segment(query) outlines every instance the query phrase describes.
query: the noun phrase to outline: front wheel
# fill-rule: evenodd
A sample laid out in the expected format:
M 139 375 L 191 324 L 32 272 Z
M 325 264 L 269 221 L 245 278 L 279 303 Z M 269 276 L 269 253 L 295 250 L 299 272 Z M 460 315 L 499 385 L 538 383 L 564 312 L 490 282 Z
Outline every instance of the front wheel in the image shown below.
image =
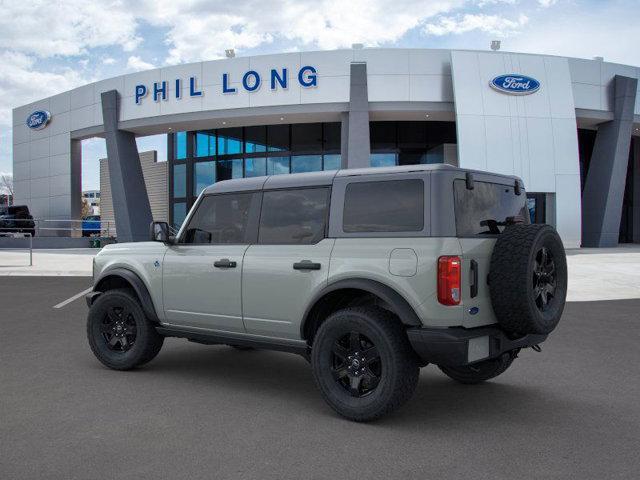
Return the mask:
M 90 347 L 97 359 L 107 367 L 117 370 L 128 370 L 144 364 L 153 359 L 159 352 L 163 344 L 164 337 L 158 334 L 154 327 L 146 317 L 137 299 L 129 290 L 120 289 L 106 291 L 96 299 L 90 309 L 87 320 L 87 334 Z
M 316 334 L 312 348 L 311 361 L 314 377 L 324 399 L 338 414 L 355 421 L 369 421 L 387 414 L 397 409 L 411 397 L 417 385 L 419 373 L 418 362 L 401 324 L 392 313 L 377 307 L 354 307 L 341 310 L 328 317 Z
M 517 351 L 505 353 L 495 359 L 491 359 L 468 365 L 456 367 L 451 367 L 439 366 L 440 370 L 449 377 L 463 384 L 477 384 L 496 377 L 506 371 L 511 365 L 517 354 Z

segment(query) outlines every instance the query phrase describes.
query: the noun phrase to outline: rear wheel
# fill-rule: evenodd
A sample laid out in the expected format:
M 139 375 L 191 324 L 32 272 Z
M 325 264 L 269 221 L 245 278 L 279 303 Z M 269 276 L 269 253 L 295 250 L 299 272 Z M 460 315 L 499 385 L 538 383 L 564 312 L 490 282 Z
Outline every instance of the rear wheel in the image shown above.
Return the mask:
M 314 377 L 325 401 L 340 415 L 355 421 L 366 421 L 375 419 L 396 410 L 411 397 L 417 385 L 419 369 L 416 357 L 408 341 L 405 331 L 396 317 L 386 310 L 376 307 L 354 307 L 341 310 L 333 314 L 322 324 L 315 337 L 311 355 L 311 361 Z
M 487 360 L 470 365 L 455 367 L 451 367 L 439 366 L 440 370 L 449 377 L 463 384 L 477 384 L 496 377 L 506 371 L 516 357 L 517 351 L 515 352 L 509 352 L 505 353 L 498 358 Z
M 146 317 L 137 299 L 129 290 L 122 289 L 108 290 L 98 297 L 90 308 L 87 321 L 87 333 L 89 344 L 95 356 L 107 367 L 118 370 L 128 370 L 147 363 L 157 355 L 162 347 L 164 338 L 158 334 L 154 327 Z

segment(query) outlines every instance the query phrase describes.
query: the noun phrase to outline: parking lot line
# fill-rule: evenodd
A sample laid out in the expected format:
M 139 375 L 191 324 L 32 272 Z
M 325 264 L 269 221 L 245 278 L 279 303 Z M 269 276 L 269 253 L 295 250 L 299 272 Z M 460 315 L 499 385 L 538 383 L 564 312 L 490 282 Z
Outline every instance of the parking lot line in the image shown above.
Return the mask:
M 53 306 L 54 309 L 60 309 L 85 295 L 91 291 L 93 287 L 90 287 L 83 291 Z

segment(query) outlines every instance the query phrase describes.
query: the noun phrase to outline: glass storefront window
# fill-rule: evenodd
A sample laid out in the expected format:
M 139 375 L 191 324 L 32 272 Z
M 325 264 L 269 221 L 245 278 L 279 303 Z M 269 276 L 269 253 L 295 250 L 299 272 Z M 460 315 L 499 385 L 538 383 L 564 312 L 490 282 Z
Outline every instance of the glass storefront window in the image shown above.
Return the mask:
M 291 156 L 291 173 L 298 173 L 318 171 L 322 170 L 322 155 L 300 155 L 298 156 Z
M 195 157 L 201 157 L 214 156 L 216 153 L 216 141 L 215 132 L 208 132 L 197 132 L 195 136 Z
M 370 122 L 370 133 L 371 149 L 372 151 L 388 149 L 394 149 L 397 147 L 396 122 L 388 122 Z
M 262 157 L 260 158 L 249 158 L 245 159 L 245 177 L 251 177 L 266 176 L 266 158 Z
M 290 173 L 290 161 L 289 157 L 268 157 L 267 160 L 267 175 L 271 175 L 286 174 Z
M 375 153 L 370 155 L 370 163 L 371 167 L 379 167 L 396 166 L 396 153 Z
M 337 170 L 341 168 L 341 154 L 327 154 L 323 156 L 323 170 Z
M 340 152 L 341 148 L 341 123 L 325 123 L 323 126 L 323 147 L 324 151 L 331 151 Z
M 194 195 L 197 196 L 208 186 L 216 182 L 216 167 L 214 161 L 210 161 L 208 162 L 198 162 L 194 164 Z
M 243 159 L 235 159 L 233 160 L 223 160 L 217 161 L 216 176 L 217 181 L 239 178 L 243 177 Z
M 174 139 L 174 158 L 177 160 L 187 159 L 187 132 L 176 132 Z
M 272 152 L 279 151 L 285 151 L 289 150 L 289 125 L 267 125 L 267 131 L 268 151 Z
M 182 163 L 183 164 L 177 164 L 173 166 L 173 198 L 182 198 L 186 197 L 186 164 Z
M 223 155 L 242 154 L 242 128 L 229 128 L 218 130 L 218 155 Z
M 293 124 L 291 127 L 291 150 L 294 152 L 302 152 L 317 151 L 322 149 L 322 123 L 310 123 L 308 124 Z
M 175 202 L 173 205 L 173 226 L 176 230 L 180 228 L 186 217 L 187 210 L 186 209 L 186 202 Z
M 266 152 L 267 148 L 267 130 L 266 126 L 254 126 L 250 127 L 245 127 L 245 153 L 257 153 Z

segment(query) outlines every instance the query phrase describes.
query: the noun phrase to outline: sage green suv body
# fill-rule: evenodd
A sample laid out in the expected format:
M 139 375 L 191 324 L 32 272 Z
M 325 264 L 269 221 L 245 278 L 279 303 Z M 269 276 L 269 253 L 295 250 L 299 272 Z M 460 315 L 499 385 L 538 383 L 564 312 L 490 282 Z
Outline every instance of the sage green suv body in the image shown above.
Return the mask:
M 432 362 L 451 370 L 501 360 L 490 372 L 495 374 L 520 348 L 540 344 L 548 332 L 527 331 L 515 336 L 499 327 L 487 280 L 496 241 L 509 222 L 529 225 L 524 189 L 518 178 L 463 170 L 448 166 L 416 166 L 323 172 L 241 179 L 216 183 L 202 192 L 175 238 L 169 238 L 166 225 L 154 223 L 151 232 L 154 241 L 108 245 L 94 260 L 94 290 L 87 299 L 101 327 L 88 326 L 90 341 L 99 359 L 112 368 L 130 368 L 153 358 L 165 336 L 182 337 L 202 343 L 275 349 L 300 353 L 314 362 L 318 335 L 329 318 L 338 327 L 329 344 L 346 347 L 343 370 L 341 352 L 321 360 L 319 351 L 314 372 L 324 397 L 339 413 L 356 420 L 372 419 L 395 408 L 405 399 L 384 393 L 393 365 L 408 378 L 392 380 L 416 383 L 418 367 Z M 138 306 L 100 308 L 100 300 L 112 291 L 121 292 L 121 303 L 136 302 Z M 378 334 L 396 339 L 384 348 L 396 349 L 400 364 L 371 339 Z M 334 371 L 332 381 L 344 387 L 347 397 L 322 382 L 322 367 Z M 357 356 L 366 350 L 378 354 L 375 369 Z M 366 330 L 368 324 L 392 327 L 392 332 Z M 350 340 L 339 336 L 340 325 L 350 325 L 345 333 L 355 332 Z M 101 356 L 100 343 L 103 339 L 109 351 Z M 354 330 L 357 322 L 364 322 L 362 330 Z M 137 358 L 131 351 L 140 349 Z

